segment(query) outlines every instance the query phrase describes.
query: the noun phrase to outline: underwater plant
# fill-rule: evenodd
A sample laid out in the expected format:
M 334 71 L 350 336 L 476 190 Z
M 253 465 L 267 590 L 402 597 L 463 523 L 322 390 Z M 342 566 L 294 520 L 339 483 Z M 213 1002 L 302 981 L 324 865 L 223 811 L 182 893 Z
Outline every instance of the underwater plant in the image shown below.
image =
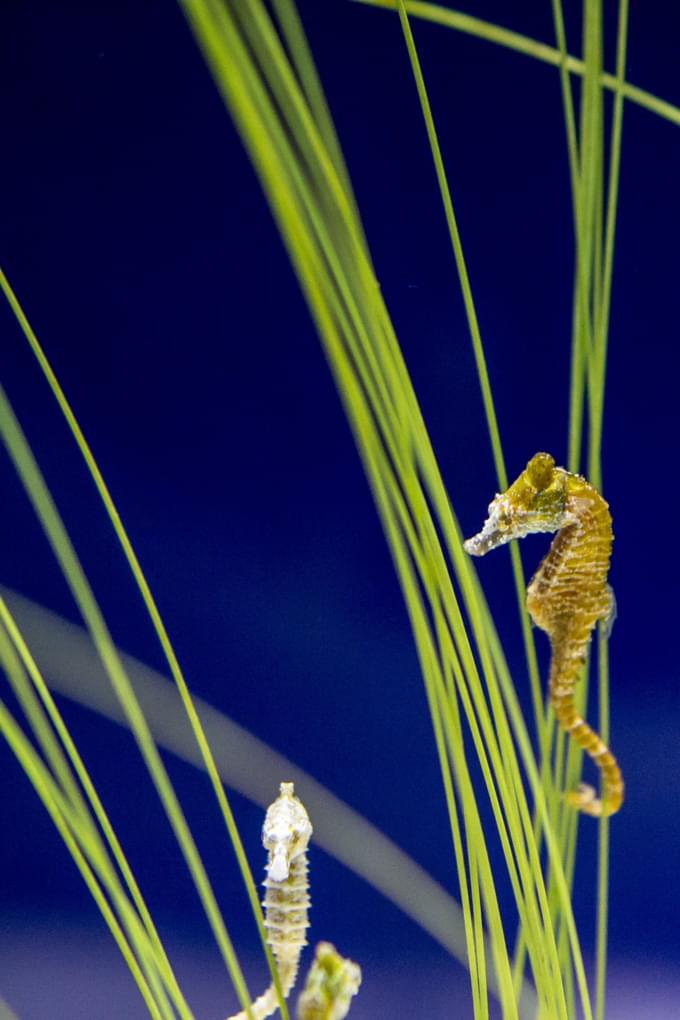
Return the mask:
M 305 643 L 313 639 L 315 616 L 307 593 L 289 589 L 273 613 L 258 612 L 270 597 L 277 574 L 269 548 L 269 528 L 281 515 L 280 493 L 293 480 L 305 495 L 290 516 L 291 575 L 301 579 L 317 545 L 339 545 L 332 567 L 325 570 L 326 590 L 341 589 L 347 537 L 362 532 L 357 510 L 344 505 L 344 485 L 332 485 L 341 459 L 330 435 L 322 440 L 321 415 L 341 416 L 326 383 L 302 367 L 311 356 L 312 343 L 289 354 L 296 333 L 312 336 L 306 313 L 298 311 L 292 326 L 282 308 L 279 289 L 294 290 L 278 262 L 279 278 L 261 270 L 263 212 L 238 186 L 216 175 L 209 209 L 198 204 L 210 177 L 213 134 L 185 188 L 166 192 L 155 177 L 149 192 L 162 198 L 163 244 L 168 263 L 180 262 L 179 277 L 166 265 L 155 299 L 168 307 L 167 340 L 136 317 L 126 366 L 116 362 L 121 329 L 88 361 L 88 342 L 72 365 L 46 314 L 34 316 L 29 273 L 15 272 L 11 250 L 2 256 L 8 275 L 0 278 L 10 307 L 74 438 L 108 517 L 95 542 L 94 503 L 82 511 L 69 486 L 78 469 L 54 455 L 49 426 L 25 411 L 22 383 L 7 380 L 17 399 L 0 402 L 0 428 L 11 459 L 116 696 L 118 718 L 130 729 L 177 843 L 177 862 L 158 855 L 152 823 L 144 850 L 173 876 L 182 866 L 190 875 L 243 1016 L 260 1016 L 237 955 L 246 908 L 224 892 L 223 855 L 215 865 L 216 840 L 202 837 L 203 819 L 192 815 L 192 797 L 181 798 L 178 788 L 189 782 L 159 750 L 174 740 L 144 704 L 130 662 L 119 651 L 132 642 L 136 625 L 114 625 L 119 586 L 126 583 L 103 543 L 116 536 L 163 653 L 162 669 L 173 677 L 177 726 L 185 726 L 196 759 L 206 771 L 267 958 L 272 987 L 264 994 L 287 1017 L 285 998 L 305 933 L 295 925 L 293 963 L 268 917 L 280 890 L 276 883 L 289 880 L 280 856 L 271 861 L 264 917 L 248 859 L 254 860 L 224 786 L 241 788 L 218 764 L 219 752 L 193 691 L 203 691 L 199 651 L 212 643 L 211 630 L 227 630 L 239 618 L 233 604 L 252 596 L 257 626 L 239 636 L 257 652 L 247 662 L 230 645 L 219 666 L 230 682 L 206 692 L 347 795 L 362 798 L 349 777 L 371 773 L 380 794 L 365 792 L 364 811 L 380 813 L 391 795 L 406 820 L 401 833 L 433 832 L 429 814 L 443 804 L 437 826 L 447 825 L 450 843 L 438 846 L 433 866 L 461 908 L 457 913 L 446 899 L 445 927 L 469 971 L 471 1016 L 602 1019 L 607 958 L 609 820 L 619 775 L 596 745 L 609 785 L 604 790 L 598 840 L 596 963 L 593 993 L 584 949 L 578 893 L 592 879 L 577 873 L 579 817 L 563 802 L 582 770 L 580 749 L 555 728 L 525 607 L 524 573 L 515 542 L 510 549 L 519 616 L 507 608 L 512 603 L 505 581 L 486 582 L 482 591 L 453 510 L 476 521 L 478 500 L 489 487 L 492 461 L 499 491 L 509 490 L 500 435 L 510 464 L 526 463 L 527 452 L 564 445 L 568 478 L 576 478 L 580 469 L 591 492 L 605 492 L 619 521 L 620 501 L 609 496 L 618 463 L 613 457 L 603 487 L 602 439 L 624 99 L 678 122 L 677 112 L 626 82 L 627 4 L 619 5 L 613 37 L 604 39 L 611 17 L 600 4 L 585 2 L 582 26 L 583 60 L 572 57 L 575 26 L 564 23 L 560 3 L 553 5 L 554 46 L 539 42 L 433 3 L 381 2 L 340 6 L 357 26 L 373 25 L 386 49 L 398 50 L 412 78 L 401 84 L 409 99 L 391 109 L 385 99 L 384 118 L 398 136 L 408 115 L 426 140 L 415 147 L 440 193 L 411 189 L 409 162 L 376 171 L 396 222 L 408 195 L 416 218 L 431 224 L 440 198 L 450 251 L 440 238 L 436 260 L 455 262 L 466 320 L 445 331 L 449 350 L 430 375 L 425 370 L 437 328 L 425 317 L 434 292 L 450 296 L 450 280 L 426 279 L 409 244 L 400 247 L 400 260 L 412 259 L 397 288 L 387 250 L 396 244 L 371 219 L 370 203 L 363 203 L 364 173 L 346 160 L 329 110 L 342 109 L 340 88 L 327 104 L 312 56 L 318 50 L 322 78 L 333 42 L 320 29 L 319 5 L 300 5 L 313 45 L 309 47 L 295 8 L 288 0 L 268 4 L 186 0 L 181 9 L 252 162 L 322 343 L 385 533 L 412 631 L 436 751 L 427 783 L 412 779 L 400 753 L 411 732 L 424 745 L 421 714 L 399 706 L 416 686 L 417 668 L 410 644 L 396 642 L 404 657 L 410 654 L 401 683 L 391 681 L 400 655 L 386 661 L 383 648 L 367 678 L 342 702 L 342 679 L 324 682 L 326 662 L 344 658 L 353 638 L 330 640 L 304 683 L 282 634 L 299 629 Z M 573 225 L 565 213 L 559 241 L 573 253 L 573 295 L 566 284 L 564 308 L 572 304 L 571 372 L 566 355 L 555 365 L 557 344 L 504 351 L 499 343 L 482 344 L 483 327 L 475 299 L 482 262 L 501 234 L 485 235 L 475 242 L 475 216 L 460 231 L 458 189 L 464 191 L 464 130 L 453 136 L 429 52 L 456 44 L 447 27 L 494 42 L 493 57 L 532 56 L 526 74 L 549 73 L 561 85 L 572 201 Z M 144 1008 L 154 1018 L 199 1015 L 142 888 L 154 888 L 155 875 L 139 882 L 117 831 L 127 823 L 115 796 L 100 797 L 80 751 L 77 711 L 60 705 L 50 692 L 50 647 L 38 658 L 39 635 L 26 631 L 10 597 L 0 602 L 0 655 L 12 692 L 0 711 L 0 728 L 78 868 L 135 980 Z M 138 483 L 148 475 L 160 481 L 184 453 L 187 473 L 161 506 L 138 508 L 132 489 L 122 501 L 105 480 L 108 442 L 97 442 L 96 404 L 114 421 L 122 442 L 137 386 L 144 390 L 144 411 L 126 436 L 131 450 L 142 446 Z M 354 1002 L 359 975 L 322 942 L 307 980 L 299 1015 L 333 1018 L 360 1015 L 366 987 Z M 174 612 L 165 517 L 175 519 L 177 535 L 190 493 L 201 492 L 202 507 L 220 506 L 218 525 L 208 509 L 194 530 L 211 532 L 200 566 L 190 556 L 174 580 L 188 601 Z M 251 532 L 223 514 L 241 499 L 256 523 L 234 599 L 213 606 L 204 589 L 197 597 L 197 573 L 235 572 L 240 540 Z M 283 423 L 265 415 L 271 402 L 280 417 L 295 420 L 311 390 L 318 390 L 315 416 L 304 419 L 298 438 L 312 455 L 299 475 L 294 443 L 282 442 Z M 369 628 L 381 601 L 389 603 L 401 636 L 407 629 L 385 577 L 354 604 Z M 344 938 L 331 929 L 322 932 L 363 961 L 347 937 L 371 928 L 371 913 L 342 906 L 335 918 Z M 599 734 L 608 746 L 608 646 L 604 628 L 598 628 Z M 225 426 L 233 404 L 249 403 L 245 418 L 252 425 L 263 415 L 270 470 L 251 436 Z M 483 428 L 471 394 L 474 361 L 491 442 L 491 458 L 481 441 L 468 451 L 466 427 L 477 435 Z M 342 119 L 342 141 L 349 128 L 367 124 L 362 142 L 370 150 L 372 132 L 360 88 Z M 504 366 L 520 365 L 515 380 L 527 397 L 496 412 Z M 171 243 L 185 201 L 192 227 L 201 223 L 186 261 Z M 260 786 L 294 780 L 318 833 L 325 831 L 296 772 L 281 769 Z M 362 714 L 402 736 L 392 745 L 361 737 Z M 501 319 L 512 319 L 499 272 L 490 291 L 505 311 L 492 318 L 499 337 L 507 336 Z M 428 404 L 427 379 L 434 386 L 446 377 L 445 415 Z M 242 288 L 249 315 L 229 328 L 228 306 Z M 192 259 L 210 249 L 192 288 L 178 285 Z M 587 695 L 586 682 L 566 720 L 571 728 L 581 727 Z M 232 229 L 215 210 L 241 206 L 247 228 Z M 316 532 L 310 505 L 335 504 L 334 514 Z M 8 580 L 32 588 L 26 563 L 13 567 L 9 550 Z M 136 139 L 134 167 L 142 167 L 157 136 Z M 276 633 L 288 656 L 268 656 L 262 634 Z M 462 107 L 483 105 L 483 87 L 469 105 L 459 80 L 452 94 Z M 258 316 L 270 312 L 268 347 L 259 346 Z M 219 311 L 202 314 L 212 291 L 228 295 Z M 253 377 L 238 375 L 249 345 L 255 348 Z M 401 290 L 427 290 L 414 315 Z M 361 548 L 367 565 L 379 544 L 377 529 Z M 516 257 L 518 236 L 527 228 L 519 214 L 507 263 Z M 386 758 L 397 762 L 397 780 L 385 781 L 381 769 Z M 614 74 L 603 71 L 607 47 L 615 40 Z M 328 828 L 328 844 L 341 843 L 343 820 Z M 183 631 L 183 615 L 200 620 L 192 638 Z M 389 865 L 377 860 L 376 881 L 390 881 Z M 257 575 L 257 597 L 242 583 L 250 570 Z M 193 117 L 192 90 L 178 93 Z M 209 368 L 206 337 L 218 334 Z M 158 429 L 158 445 L 147 446 L 145 431 Z M 592 623 L 604 616 L 611 604 L 595 606 Z M 324 499 L 312 504 L 314 488 L 326 486 Z M 140 563 L 154 563 L 152 586 Z M 588 642 L 583 634 L 578 649 L 579 669 Z M 161 395 L 173 365 L 167 405 Z M 419 898 L 398 881 L 404 900 Z M 17 376 L 31 372 L 18 355 Z M 157 648 L 144 645 L 144 657 L 155 659 Z M 187 315 L 175 335 L 170 320 Z M 13 322 L 12 345 L 24 343 Z M 515 647 L 519 630 L 525 661 Z M 390 934 L 373 936 L 390 947 Z

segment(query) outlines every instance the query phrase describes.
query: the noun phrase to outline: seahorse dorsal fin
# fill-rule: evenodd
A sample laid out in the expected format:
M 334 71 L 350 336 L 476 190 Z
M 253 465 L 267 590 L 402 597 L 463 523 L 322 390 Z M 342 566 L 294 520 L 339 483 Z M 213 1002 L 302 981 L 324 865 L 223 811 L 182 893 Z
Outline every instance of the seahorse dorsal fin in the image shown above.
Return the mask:
M 613 589 L 611 585 L 607 584 L 607 589 L 610 599 L 609 609 L 607 614 L 602 621 L 602 625 L 604 629 L 604 633 L 607 640 L 610 638 L 614 624 L 618 614 L 617 603 L 616 597 Z

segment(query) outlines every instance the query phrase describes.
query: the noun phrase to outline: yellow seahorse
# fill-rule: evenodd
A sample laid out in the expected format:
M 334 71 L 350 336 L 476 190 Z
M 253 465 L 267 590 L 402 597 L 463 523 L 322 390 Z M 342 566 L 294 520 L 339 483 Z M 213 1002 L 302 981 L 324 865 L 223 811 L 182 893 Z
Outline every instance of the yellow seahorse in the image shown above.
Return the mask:
M 558 723 L 593 760 L 600 771 L 602 783 L 602 801 L 597 797 L 593 788 L 583 783 L 565 797 L 571 805 L 592 816 L 612 815 L 623 803 L 624 787 L 621 771 L 613 754 L 600 738 L 577 713 L 574 702 L 574 687 L 585 660 L 592 630 L 600 619 L 610 628 L 615 614 L 615 600 L 607 579 L 613 536 L 608 505 L 599 493 L 582 477 L 555 466 L 555 460 L 547 453 L 537 453 L 505 493 L 497 495 L 489 507 L 489 515 L 481 532 L 463 544 L 469 554 L 479 556 L 511 540 L 535 532 L 559 532 L 527 588 L 527 608 L 534 623 L 548 634 L 551 644 L 549 695 Z

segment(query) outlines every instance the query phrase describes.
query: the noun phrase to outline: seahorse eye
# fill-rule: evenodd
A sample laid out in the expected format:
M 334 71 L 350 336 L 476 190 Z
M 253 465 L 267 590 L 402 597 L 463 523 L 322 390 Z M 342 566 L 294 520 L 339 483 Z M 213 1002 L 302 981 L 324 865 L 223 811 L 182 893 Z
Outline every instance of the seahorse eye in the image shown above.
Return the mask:
M 497 514 L 495 522 L 497 530 L 501 532 L 504 532 L 512 528 L 514 518 L 507 508 L 502 508 Z
M 529 462 L 526 469 L 527 477 L 536 490 L 541 491 L 545 490 L 551 483 L 553 479 L 553 472 L 555 464 L 554 458 L 550 454 L 544 453 L 537 453 Z

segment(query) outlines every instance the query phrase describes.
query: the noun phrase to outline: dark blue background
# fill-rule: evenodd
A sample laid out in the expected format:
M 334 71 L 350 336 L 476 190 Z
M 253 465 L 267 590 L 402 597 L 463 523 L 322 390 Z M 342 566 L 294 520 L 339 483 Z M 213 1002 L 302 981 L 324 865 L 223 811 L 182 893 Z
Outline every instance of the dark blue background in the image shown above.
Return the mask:
M 252 170 L 179 11 L 171 2 L 130 5 L 14 4 L 2 9 L 0 67 L 4 127 L 0 259 L 82 424 L 132 537 L 193 690 L 299 763 L 381 827 L 454 892 L 453 861 L 428 716 L 406 615 L 365 480 L 317 338 Z M 603 460 L 616 537 L 612 576 L 620 610 L 611 645 L 612 737 L 627 780 L 628 803 L 612 824 L 612 1018 L 633 985 L 646 990 L 642 1015 L 653 1017 L 655 989 L 668 985 L 680 950 L 678 860 L 680 771 L 677 630 L 677 359 L 680 130 L 646 112 L 626 105 Z M 538 448 L 565 457 L 573 249 L 566 154 L 557 71 L 437 27 L 415 24 L 477 303 L 509 470 L 514 475 Z M 382 289 L 396 326 L 454 506 L 467 533 L 478 530 L 495 482 L 456 276 L 398 22 L 392 15 L 344 2 L 300 4 L 355 187 Z M 142 1017 L 143 1009 L 64 850 L 10 754 L 3 749 L 0 988 L 23 1017 Z M 128 735 L 85 711 L 64 706 L 147 893 L 181 959 L 189 995 L 201 1017 L 227 1012 L 233 1000 L 214 956 L 207 959 L 206 929 Z M 117 642 L 152 665 L 162 665 L 147 620 L 78 456 L 8 309 L 0 308 L 0 374 L 68 524 Z M 366 967 L 366 993 L 356 1017 L 405 1014 L 447 1015 L 466 979 L 438 948 L 355 878 L 317 852 L 314 861 L 314 938 L 331 938 Z M 1 580 L 71 616 L 74 609 L 6 458 L 1 462 L 2 508 Z M 674 29 L 664 4 L 644 4 L 632 10 L 627 75 L 632 82 L 680 104 Z M 243 953 L 255 952 L 255 936 L 230 913 L 243 894 L 202 776 L 169 761 Z M 506 555 L 479 565 L 525 704 L 528 698 Z M 595 827 L 584 823 L 576 894 L 585 947 L 592 947 Z M 513 13 L 513 28 L 552 42 L 549 4 Z M 236 816 L 258 870 L 260 810 L 235 796 Z M 471 13 L 507 24 L 506 4 L 470 4 Z M 523 550 L 529 572 L 546 549 L 538 538 Z M 390 968 L 409 959 L 414 977 L 401 985 Z M 569 24 L 571 51 L 579 50 L 578 19 Z

